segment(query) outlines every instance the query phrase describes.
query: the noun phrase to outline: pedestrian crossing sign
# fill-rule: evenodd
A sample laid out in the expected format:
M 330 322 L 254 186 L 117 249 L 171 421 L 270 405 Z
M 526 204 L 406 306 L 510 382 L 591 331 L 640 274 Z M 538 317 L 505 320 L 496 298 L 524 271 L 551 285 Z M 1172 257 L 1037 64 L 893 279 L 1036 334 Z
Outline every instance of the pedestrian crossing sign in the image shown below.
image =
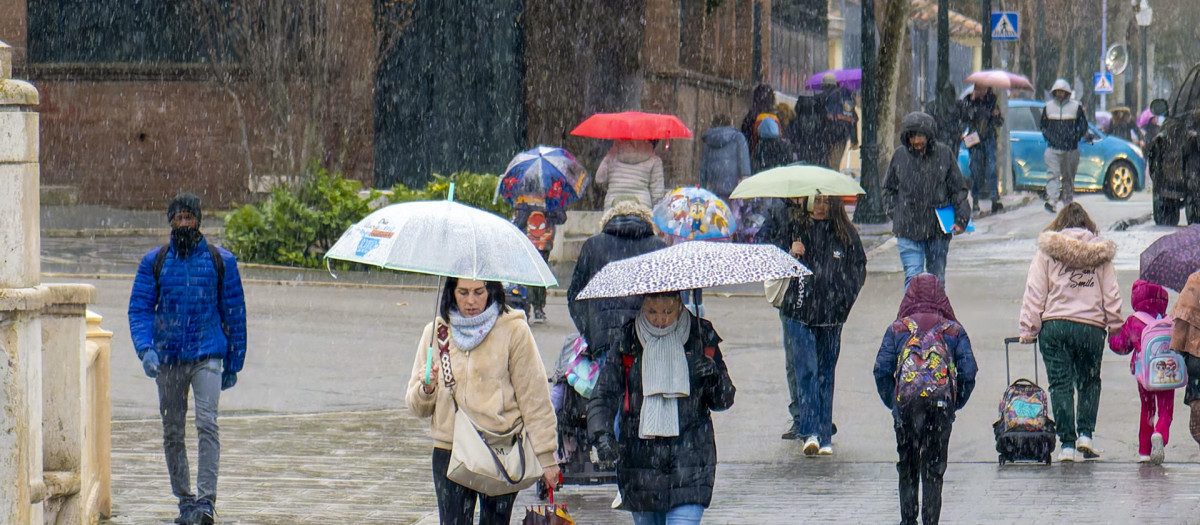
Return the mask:
M 1019 16 L 1017 12 L 1007 11 L 991 12 L 991 38 L 995 41 L 1014 41 L 1018 39 L 1019 33 Z
M 1094 92 L 1098 94 L 1109 94 L 1113 93 L 1113 77 L 1111 73 L 1096 73 L 1094 76 Z

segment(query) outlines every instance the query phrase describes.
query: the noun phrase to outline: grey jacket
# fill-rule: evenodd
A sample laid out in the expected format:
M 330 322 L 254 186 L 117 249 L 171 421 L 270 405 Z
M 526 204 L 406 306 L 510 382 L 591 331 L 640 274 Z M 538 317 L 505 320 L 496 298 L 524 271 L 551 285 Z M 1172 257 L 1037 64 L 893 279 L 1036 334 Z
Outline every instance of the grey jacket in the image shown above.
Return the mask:
M 945 235 L 937 218 L 936 209 L 953 205 L 956 224 L 965 228 L 970 218 L 970 210 L 967 202 L 968 182 L 961 174 L 954 153 L 936 141 L 936 127 L 933 117 L 923 112 L 912 112 L 902 119 L 901 147 L 896 148 L 883 182 L 883 194 L 887 215 L 893 219 L 893 231 L 897 237 L 913 240 L 927 240 Z M 916 132 L 928 137 L 928 146 L 920 154 L 910 146 L 909 137 Z
M 728 125 L 709 129 L 703 133 L 704 151 L 700 162 L 698 183 L 726 201 L 741 177 L 747 177 L 751 175 L 750 155 L 746 138 L 736 129 Z

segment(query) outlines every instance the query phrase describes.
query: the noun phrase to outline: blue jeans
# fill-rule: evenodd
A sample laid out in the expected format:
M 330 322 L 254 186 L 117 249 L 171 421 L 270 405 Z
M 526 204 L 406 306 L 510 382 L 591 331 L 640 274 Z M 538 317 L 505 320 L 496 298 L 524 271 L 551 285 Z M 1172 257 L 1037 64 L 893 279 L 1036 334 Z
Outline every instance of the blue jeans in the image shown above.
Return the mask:
M 781 314 L 781 321 L 784 328 L 785 363 L 788 374 L 789 392 L 792 396 L 792 403 L 789 408 L 797 435 L 802 437 L 815 436 L 821 446 L 831 445 L 832 417 L 835 367 L 840 353 L 840 337 L 842 325 L 824 326 L 810 326 Z
M 897 237 L 898 246 L 900 259 L 904 267 L 905 277 L 905 289 L 914 277 L 924 272 L 932 273 L 945 284 L 945 272 L 948 249 L 951 237 L 950 235 L 941 235 L 930 239 L 919 241 Z
M 988 198 L 995 199 L 999 198 L 999 193 L 996 156 L 997 150 L 997 140 L 993 138 L 979 143 L 976 147 L 969 149 L 969 167 L 971 175 L 972 195 L 975 200 Z
M 634 525 L 698 525 L 701 521 L 702 516 L 705 509 L 702 505 L 696 504 L 688 504 L 674 507 L 670 511 L 664 512 L 633 512 L 632 514 Z

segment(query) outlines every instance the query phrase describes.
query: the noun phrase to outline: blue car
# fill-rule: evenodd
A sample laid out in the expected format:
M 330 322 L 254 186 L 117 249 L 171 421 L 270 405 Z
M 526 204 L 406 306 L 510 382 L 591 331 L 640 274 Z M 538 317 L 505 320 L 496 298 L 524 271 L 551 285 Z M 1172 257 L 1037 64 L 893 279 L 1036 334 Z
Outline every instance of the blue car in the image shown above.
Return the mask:
M 1075 181 L 1075 192 L 1093 192 L 1102 191 L 1111 199 L 1126 200 L 1136 191 L 1142 190 L 1145 184 L 1146 162 L 1142 149 L 1137 145 L 1105 134 L 1089 122 L 1093 141 L 1090 145 L 1086 140 L 1080 142 L 1080 161 Z M 1038 125 L 1045 102 L 1028 100 L 1010 100 L 1005 117 L 1010 129 L 1012 164 L 1016 190 L 1044 191 L 1046 180 L 1046 167 L 1044 161 L 1046 143 Z M 968 152 L 964 145 L 959 152 L 959 165 L 964 176 L 971 178 Z

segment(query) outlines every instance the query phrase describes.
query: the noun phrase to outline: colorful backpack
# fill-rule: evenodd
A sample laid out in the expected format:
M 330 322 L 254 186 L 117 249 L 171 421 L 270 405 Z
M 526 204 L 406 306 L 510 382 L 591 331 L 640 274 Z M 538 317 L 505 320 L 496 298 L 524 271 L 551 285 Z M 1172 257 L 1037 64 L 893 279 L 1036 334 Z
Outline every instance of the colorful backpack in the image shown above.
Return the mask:
M 759 139 L 769 140 L 781 138 L 781 128 L 778 117 L 770 113 L 761 113 L 756 118 L 756 134 Z
M 1141 386 L 1147 391 L 1159 391 L 1179 388 L 1187 384 L 1186 366 L 1182 357 L 1178 352 L 1170 350 L 1171 337 L 1174 325 L 1171 319 L 1156 319 L 1143 312 L 1136 312 L 1135 316 L 1146 324 L 1141 333 L 1141 340 L 1139 348 L 1135 349 L 1134 362 L 1134 375 Z
M 1017 431 L 1040 432 L 1045 431 L 1050 420 L 1048 397 L 1044 389 L 1027 379 L 1021 378 L 1010 385 L 1005 391 L 998 408 L 1000 421 L 998 431 Z
M 898 322 L 906 327 L 910 335 L 908 341 L 898 357 L 895 392 L 896 398 L 896 407 L 902 412 L 920 410 L 932 406 L 956 408 L 956 380 L 957 370 L 950 352 L 945 342 L 944 333 L 955 324 L 950 321 L 945 321 L 925 332 L 920 332 L 915 321 L 910 318 L 904 318 Z

